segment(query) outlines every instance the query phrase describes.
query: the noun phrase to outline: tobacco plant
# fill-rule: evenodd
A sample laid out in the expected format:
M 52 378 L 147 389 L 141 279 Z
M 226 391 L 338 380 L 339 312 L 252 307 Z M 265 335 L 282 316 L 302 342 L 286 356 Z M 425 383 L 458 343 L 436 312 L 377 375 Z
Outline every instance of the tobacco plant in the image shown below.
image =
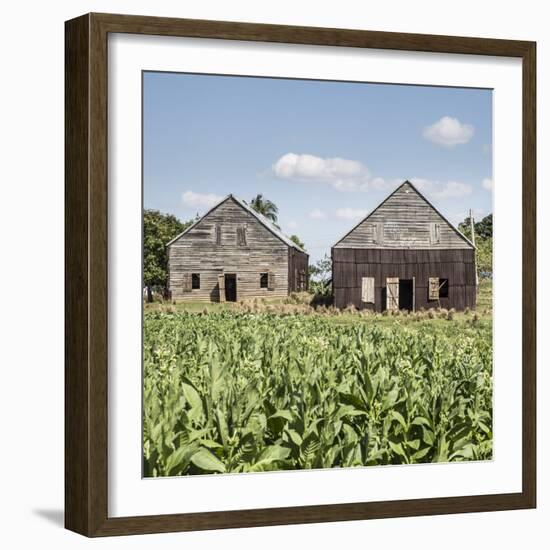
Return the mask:
M 339 325 L 321 317 L 310 316 L 224 312 L 205 314 L 151 312 L 144 315 L 143 446 L 145 476 L 175 476 L 193 474 L 365 466 L 491 459 L 492 455 L 492 348 L 490 328 L 447 323 L 445 328 L 428 322 L 419 327 L 370 323 Z

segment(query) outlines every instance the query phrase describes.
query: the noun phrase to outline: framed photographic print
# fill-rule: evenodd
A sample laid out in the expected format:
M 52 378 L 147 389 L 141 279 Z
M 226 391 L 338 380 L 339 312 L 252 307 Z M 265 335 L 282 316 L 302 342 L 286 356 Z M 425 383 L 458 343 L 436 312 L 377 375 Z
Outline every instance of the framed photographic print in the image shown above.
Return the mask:
M 66 527 L 87 536 L 99 536 L 532 508 L 536 506 L 535 330 L 536 308 L 535 43 L 518 41 L 102 14 L 89 14 L 66 22 Z

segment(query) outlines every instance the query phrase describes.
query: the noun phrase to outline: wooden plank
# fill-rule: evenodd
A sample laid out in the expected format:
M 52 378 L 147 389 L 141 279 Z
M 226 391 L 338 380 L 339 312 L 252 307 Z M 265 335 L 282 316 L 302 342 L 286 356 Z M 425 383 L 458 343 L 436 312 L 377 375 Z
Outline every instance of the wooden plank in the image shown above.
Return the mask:
M 388 277 L 386 280 L 386 309 L 390 311 L 397 310 L 399 309 L 399 278 L 395 277 Z
M 389 265 L 393 265 L 393 261 L 392 250 L 382 250 L 381 253 L 381 263 L 384 264 Z
M 273 271 L 269 271 L 268 274 L 268 290 L 272 291 L 275 290 L 276 286 L 276 277 L 274 272 Z
M 441 251 L 437 249 L 435 249 L 430 251 L 430 263 L 440 263 L 441 261 Z
M 192 274 L 189 272 L 184 272 L 182 278 L 182 292 L 186 293 L 191 292 L 192 288 Z
M 374 243 L 379 244 L 381 244 L 380 245 L 384 243 L 384 225 L 382 221 L 378 221 L 373 224 L 373 239 Z
M 475 264 L 471 263 L 465 263 L 464 265 L 465 277 L 465 284 L 468 285 L 475 285 L 476 283 L 476 275 Z
M 333 248 L 333 261 L 342 262 L 355 262 L 355 253 L 354 249 L 349 248 L 343 249 L 345 248 Z
M 225 276 L 223 273 L 218 275 L 218 281 L 219 301 L 221 302 L 225 302 Z
M 371 263 L 371 252 L 373 252 L 373 250 L 369 249 L 359 249 L 355 250 L 355 262 L 360 264 L 363 263 Z
M 370 262 L 373 263 L 380 263 L 381 261 L 380 257 L 381 255 L 381 250 L 379 249 L 371 249 L 369 252 Z
M 428 296 L 429 300 L 439 300 L 439 277 L 430 277 L 429 280 L 428 292 Z
M 344 265 L 345 269 L 344 270 L 344 285 L 348 288 L 356 287 L 358 285 L 357 281 L 356 270 L 356 263 L 348 263 Z
M 435 244 L 439 244 L 440 240 L 440 224 L 435 222 L 430 222 L 430 244 L 435 245 Z
M 237 234 L 237 245 L 241 247 L 242 247 L 246 246 L 246 228 L 243 226 L 236 228 Z

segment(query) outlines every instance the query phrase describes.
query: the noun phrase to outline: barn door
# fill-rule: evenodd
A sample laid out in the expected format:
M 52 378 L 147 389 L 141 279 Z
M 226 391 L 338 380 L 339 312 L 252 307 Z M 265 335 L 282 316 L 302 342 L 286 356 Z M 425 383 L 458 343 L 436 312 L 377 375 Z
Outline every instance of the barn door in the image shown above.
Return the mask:
M 226 301 L 225 292 L 225 276 L 222 272 L 222 274 L 218 274 L 218 278 L 219 296 L 219 300 L 220 302 L 224 302 Z
M 399 310 L 399 278 L 389 277 L 386 280 L 386 309 L 390 311 Z
M 416 309 L 416 294 L 415 281 L 415 277 L 413 277 L 412 280 L 412 311 L 415 311 Z

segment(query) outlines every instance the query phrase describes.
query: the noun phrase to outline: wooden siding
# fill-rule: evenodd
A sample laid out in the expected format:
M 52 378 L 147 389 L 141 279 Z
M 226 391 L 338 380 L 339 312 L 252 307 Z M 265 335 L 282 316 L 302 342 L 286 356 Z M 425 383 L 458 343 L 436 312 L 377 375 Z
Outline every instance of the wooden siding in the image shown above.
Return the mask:
M 332 248 L 334 305 L 340 309 L 352 304 L 361 309 L 366 308 L 382 311 L 386 306 L 386 282 L 388 278 L 415 279 L 415 309 L 435 307 L 454 308 L 458 310 L 476 307 L 476 291 L 474 249 L 434 250 L 410 250 L 346 249 Z M 429 280 L 431 276 L 449 280 L 449 296 L 436 301 L 429 301 Z M 361 299 L 363 277 L 375 277 L 375 304 L 364 303 Z
M 288 263 L 289 269 L 288 273 L 289 287 L 289 292 L 294 292 L 302 290 L 307 290 L 308 286 L 308 255 L 305 253 L 289 247 L 289 255 Z M 300 288 L 298 287 L 302 276 L 305 286 L 306 287 Z M 303 275 L 299 275 L 301 271 Z
M 338 249 L 349 248 L 354 248 L 437 249 L 473 249 L 472 245 L 462 238 L 457 232 L 410 183 L 405 182 L 363 221 L 353 229 L 333 247 Z
M 237 275 L 237 300 L 252 297 L 282 297 L 288 295 L 289 247 L 233 199 L 230 198 L 217 207 L 168 247 L 169 269 L 169 287 L 173 299 L 180 300 L 207 301 L 219 301 L 218 275 L 222 273 Z M 200 288 L 185 292 L 183 284 L 185 273 L 200 273 Z M 260 287 L 260 273 L 272 273 L 275 284 L 273 291 Z M 246 246 L 238 246 L 237 230 L 246 232 Z

